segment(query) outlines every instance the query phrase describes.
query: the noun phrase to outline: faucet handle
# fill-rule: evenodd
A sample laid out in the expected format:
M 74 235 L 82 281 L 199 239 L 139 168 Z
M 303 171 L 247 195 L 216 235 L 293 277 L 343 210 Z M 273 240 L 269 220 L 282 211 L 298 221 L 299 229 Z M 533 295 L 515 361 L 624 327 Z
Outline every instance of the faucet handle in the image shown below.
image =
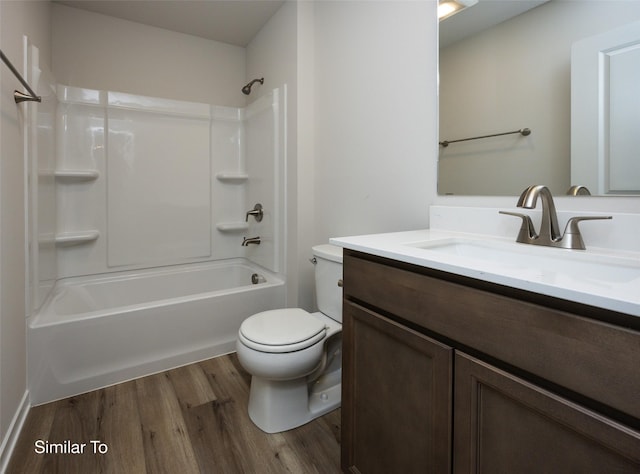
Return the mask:
M 522 219 L 522 224 L 515 242 L 526 243 L 530 243 L 534 238 L 535 240 L 538 236 L 535 231 L 533 223 L 529 215 L 524 214 L 505 211 L 499 211 L 500 214 L 511 215 Z
M 254 216 L 254 217 L 257 222 L 261 222 L 263 218 L 264 211 L 262 205 L 259 203 L 257 203 L 252 210 L 246 212 L 246 216 L 245 221 L 248 222 L 249 218 L 249 216 Z
M 607 220 L 612 219 L 612 216 L 577 216 L 569 219 L 565 228 L 564 234 L 561 240 L 563 248 L 566 248 L 580 250 L 585 250 L 586 247 L 582 238 L 578 224 L 580 221 L 589 220 Z

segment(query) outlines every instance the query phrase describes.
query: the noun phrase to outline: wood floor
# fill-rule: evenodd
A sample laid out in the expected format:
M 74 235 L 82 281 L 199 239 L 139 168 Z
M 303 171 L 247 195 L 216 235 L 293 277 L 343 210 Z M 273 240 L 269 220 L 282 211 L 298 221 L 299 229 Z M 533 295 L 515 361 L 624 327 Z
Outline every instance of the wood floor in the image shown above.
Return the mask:
M 59 473 L 63 474 L 122 473 L 130 474 L 155 473 L 183 474 L 196 473 L 296 473 L 339 473 L 340 409 L 336 410 L 302 427 L 282 433 L 267 435 L 253 425 L 247 414 L 248 393 L 250 377 L 239 365 L 235 353 L 37 407 L 31 409 L 7 470 L 9 474 Z M 61 447 L 50 444 L 61 444 L 66 451 L 83 450 L 82 454 L 64 454 L 47 452 Z

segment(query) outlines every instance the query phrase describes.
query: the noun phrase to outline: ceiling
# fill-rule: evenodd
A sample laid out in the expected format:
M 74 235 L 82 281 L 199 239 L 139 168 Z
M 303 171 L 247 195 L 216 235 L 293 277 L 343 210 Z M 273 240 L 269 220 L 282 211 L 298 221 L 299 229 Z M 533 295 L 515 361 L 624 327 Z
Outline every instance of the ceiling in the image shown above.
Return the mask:
M 457 13 L 444 20 L 439 23 L 439 30 L 440 36 L 439 43 L 439 47 L 443 48 L 465 38 L 476 34 L 549 1 L 550 0 L 479 0 L 478 3 Z
M 117 0 L 53 0 L 53 2 L 152 26 L 244 47 L 252 40 L 262 27 L 281 6 L 285 0 Z
M 249 43 L 277 10 L 281 7 L 285 0 L 52 0 L 53 2 L 169 30 L 192 35 L 243 47 Z M 444 47 L 466 37 L 470 36 L 548 1 L 549 0 L 480 0 L 477 4 L 445 20 L 440 23 L 440 47 Z

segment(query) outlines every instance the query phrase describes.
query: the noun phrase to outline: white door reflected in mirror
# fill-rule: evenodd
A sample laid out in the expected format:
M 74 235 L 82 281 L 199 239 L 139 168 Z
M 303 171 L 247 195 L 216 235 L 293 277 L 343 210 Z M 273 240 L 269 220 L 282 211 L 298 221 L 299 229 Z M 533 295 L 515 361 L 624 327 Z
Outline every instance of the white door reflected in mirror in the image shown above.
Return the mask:
M 572 182 L 579 182 L 598 194 L 609 195 L 640 194 L 640 135 L 637 128 L 640 123 L 640 21 L 576 42 L 572 49 L 572 101 L 571 170 Z

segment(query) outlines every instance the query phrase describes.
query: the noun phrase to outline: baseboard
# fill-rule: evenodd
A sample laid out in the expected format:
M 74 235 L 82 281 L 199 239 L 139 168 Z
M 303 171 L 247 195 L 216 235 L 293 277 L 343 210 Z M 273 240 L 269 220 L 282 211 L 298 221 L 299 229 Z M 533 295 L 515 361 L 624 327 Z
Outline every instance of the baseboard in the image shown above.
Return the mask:
M 31 406 L 29 402 L 29 392 L 25 391 L 19 407 L 14 416 L 7 432 L 0 447 L 0 474 L 4 474 L 8 466 L 12 454 L 18 439 Z

